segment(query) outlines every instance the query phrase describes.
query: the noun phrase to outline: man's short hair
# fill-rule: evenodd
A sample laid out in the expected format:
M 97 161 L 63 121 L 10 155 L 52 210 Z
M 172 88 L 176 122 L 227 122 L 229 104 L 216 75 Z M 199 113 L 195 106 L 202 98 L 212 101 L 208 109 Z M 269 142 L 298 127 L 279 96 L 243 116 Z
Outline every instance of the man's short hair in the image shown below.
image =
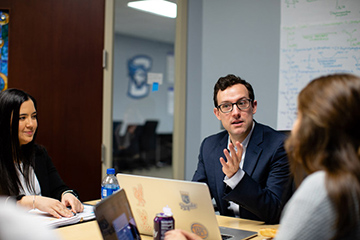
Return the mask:
M 229 87 L 230 87 L 237 84 L 241 84 L 245 86 L 248 91 L 249 95 L 249 97 L 252 101 L 252 103 L 255 99 L 255 96 L 254 91 L 250 83 L 249 84 L 246 80 L 242 79 L 239 77 L 232 74 L 230 74 L 224 77 L 220 77 L 214 87 L 213 99 L 215 107 L 219 106 L 218 105 L 217 98 L 217 94 L 219 91 L 219 90 L 223 91 Z

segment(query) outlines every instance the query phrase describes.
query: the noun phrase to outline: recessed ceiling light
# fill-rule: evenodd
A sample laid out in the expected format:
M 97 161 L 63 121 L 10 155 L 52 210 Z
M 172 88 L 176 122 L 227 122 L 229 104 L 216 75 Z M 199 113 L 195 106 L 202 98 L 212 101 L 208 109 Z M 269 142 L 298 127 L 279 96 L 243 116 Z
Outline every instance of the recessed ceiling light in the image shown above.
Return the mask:
M 177 14 L 177 6 L 175 3 L 163 0 L 144 0 L 140 1 L 136 1 L 128 2 L 127 5 L 129 7 L 159 15 L 171 18 L 176 18 Z

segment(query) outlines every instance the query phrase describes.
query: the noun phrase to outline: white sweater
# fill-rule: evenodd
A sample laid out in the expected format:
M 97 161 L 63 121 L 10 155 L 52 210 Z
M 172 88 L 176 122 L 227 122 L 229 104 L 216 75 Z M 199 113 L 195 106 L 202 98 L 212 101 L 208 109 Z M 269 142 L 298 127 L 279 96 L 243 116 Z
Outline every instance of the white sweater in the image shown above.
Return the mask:
M 308 176 L 302 183 L 299 188 L 294 194 L 287 204 L 282 215 L 278 232 L 276 236 L 275 240 L 307 240 L 311 239 L 322 240 L 322 239 L 326 240 L 330 239 L 334 236 L 335 212 L 327 193 L 325 185 L 325 171 L 318 171 Z M 360 222 L 357 227 L 344 239 L 360 239 Z

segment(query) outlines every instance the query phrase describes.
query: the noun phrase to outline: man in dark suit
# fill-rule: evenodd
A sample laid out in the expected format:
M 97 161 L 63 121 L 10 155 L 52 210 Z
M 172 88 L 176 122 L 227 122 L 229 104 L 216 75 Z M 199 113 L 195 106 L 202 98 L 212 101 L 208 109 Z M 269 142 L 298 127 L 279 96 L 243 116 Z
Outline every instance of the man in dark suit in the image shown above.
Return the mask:
M 247 82 L 239 77 L 232 75 L 228 75 L 219 79 L 214 88 L 214 113 L 226 130 L 214 135 L 205 138 L 201 144 L 197 169 L 193 177 L 193 181 L 204 182 L 208 185 L 212 196 L 221 215 L 236 216 L 243 218 L 263 221 L 267 223 L 278 223 L 283 207 L 291 195 L 289 166 L 284 146 L 285 135 L 267 126 L 256 122 L 253 117 L 257 109 L 257 104 L 252 86 Z

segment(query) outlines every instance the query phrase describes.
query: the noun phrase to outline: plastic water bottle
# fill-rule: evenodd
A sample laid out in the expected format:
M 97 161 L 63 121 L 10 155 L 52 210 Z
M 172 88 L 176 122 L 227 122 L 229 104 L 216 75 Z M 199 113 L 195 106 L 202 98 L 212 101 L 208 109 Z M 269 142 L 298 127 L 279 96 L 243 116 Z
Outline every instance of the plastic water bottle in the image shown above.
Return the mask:
M 113 168 L 108 168 L 107 171 L 107 175 L 102 182 L 101 187 L 101 199 L 103 199 L 111 195 L 120 189 L 120 188 L 119 184 L 115 175 L 115 169 Z

